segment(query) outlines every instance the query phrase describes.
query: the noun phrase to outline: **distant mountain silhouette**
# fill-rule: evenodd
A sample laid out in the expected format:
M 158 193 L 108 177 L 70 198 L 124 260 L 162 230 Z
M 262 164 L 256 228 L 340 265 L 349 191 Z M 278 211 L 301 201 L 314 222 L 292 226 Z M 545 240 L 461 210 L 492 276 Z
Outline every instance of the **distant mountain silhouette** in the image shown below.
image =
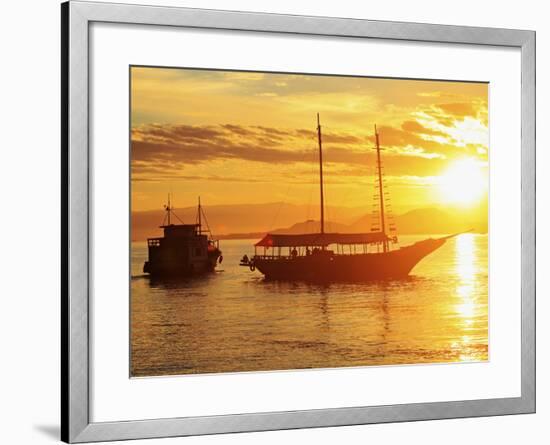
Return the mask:
M 222 234 L 217 237 L 221 239 L 258 239 L 263 237 L 266 233 L 279 234 L 293 234 L 316 233 L 320 232 L 320 221 L 308 220 L 303 222 L 297 223 L 289 227 L 266 231 L 256 232 Z M 344 233 L 348 231 L 348 226 L 346 225 L 325 221 L 325 230 L 328 232 L 339 232 Z
M 412 210 L 400 215 L 395 216 L 394 220 L 397 228 L 397 233 L 406 234 L 423 234 L 421 233 L 435 234 L 454 233 L 466 230 L 473 229 L 477 232 L 485 233 L 487 230 L 487 217 L 480 217 L 475 212 L 459 211 L 446 211 L 436 208 L 425 208 Z M 369 231 L 371 227 L 371 215 L 365 215 L 349 226 L 349 231 L 355 233 Z
M 312 211 L 311 207 L 288 204 L 272 203 L 270 204 L 204 206 L 211 227 L 215 236 L 221 239 L 258 239 L 267 233 L 292 234 L 320 232 L 320 221 L 302 217 Z M 398 234 L 449 234 L 472 229 L 476 232 L 487 233 L 487 215 L 475 209 L 470 210 L 458 209 L 423 208 L 409 211 L 394 217 Z M 330 215 L 338 215 L 339 222 L 325 221 L 325 232 L 351 233 L 371 232 L 371 216 L 367 214 L 361 215 L 361 208 L 330 207 Z M 132 240 L 144 240 L 149 237 L 158 236 L 163 232 L 158 226 L 162 223 L 163 210 L 156 211 L 133 212 L 132 217 Z M 196 208 L 190 207 L 174 211 L 186 223 L 195 223 Z M 176 224 L 181 222 L 177 220 L 172 220 Z
M 295 234 L 312 233 L 316 233 L 320 232 L 320 221 L 308 220 L 307 221 L 294 224 L 287 228 L 278 229 L 270 231 L 270 233 L 279 234 Z M 325 221 L 325 232 L 340 232 L 342 233 L 349 232 L 349 226 L 329 221 Z
M 298 205 L 278 202 L 262 204 L 250 204 L 220 205 L 210 206 L 203 199 L 203 205 L 210 227 L 215 235 L 226 234 L 252 234 L 263 233 L 281 228 L 289 228 L 298 221 L 307 221 L 318 214 L 318 206 L 312 205 Z M 161 207 L 159 210 L 132 212 L 131 219 L 133 240 L 144 240 L 149 237 L 159 236 L 163 231 L 158 227 L 162 224 L 164 213 Z M 338 215 L 338 222 L 345 224 L 350 224 L 362 215 L 364 208 L 329 206 L 326 209 L 328 215 Z M 174 212 L 184 223 L 195 223 L 197 208 L 193 207 L 178 208 L 176 203 Z M 176 219 L 171 222 L 177 224 L 181 223 Z

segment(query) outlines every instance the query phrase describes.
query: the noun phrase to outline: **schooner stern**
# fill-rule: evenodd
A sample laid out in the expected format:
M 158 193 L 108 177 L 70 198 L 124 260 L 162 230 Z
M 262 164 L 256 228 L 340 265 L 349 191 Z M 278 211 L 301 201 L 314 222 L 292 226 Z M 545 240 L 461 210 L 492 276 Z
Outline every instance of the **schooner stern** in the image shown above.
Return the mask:
M 319 150 L 320 206 L 320 233 L 314 233 L 286 235 L 282 234 L 267 234 L 255 244 L 255 254 L 250 260 L 244 255 L 241 265 L 248 266 L 253 272 L 256 268 L 268 279 L 300 281 L 362 281 L 405 278 L 420 260 L 443 245 L 448 237 L 423 240 L 411 245 L 391 250 L 391 244 L 397 243 L 397 237 L 388 235 L 386 221 L 383 186 L 379 134 L 375 125 L 375 134 L 377 161 L 378 203 L 379 227 L 368 233 L 325 233 L 322 136 L 319 115 L 317 113 L 317 135 Z

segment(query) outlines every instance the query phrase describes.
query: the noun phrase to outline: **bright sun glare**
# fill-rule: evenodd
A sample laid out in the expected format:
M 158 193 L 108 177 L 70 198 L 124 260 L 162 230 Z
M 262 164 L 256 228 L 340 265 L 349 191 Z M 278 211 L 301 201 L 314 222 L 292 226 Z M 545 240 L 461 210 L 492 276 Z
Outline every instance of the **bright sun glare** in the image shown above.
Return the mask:
M 453 162 L 449 168 L 440 176 L 439 183 L 439 189 L 445 201 L 453 204 L 466 205 L 474 204 L 482 197 L 487 189 L 487 178 L 483 171 L 482 167 L 479 163 L 472 159 L 467 158 Z

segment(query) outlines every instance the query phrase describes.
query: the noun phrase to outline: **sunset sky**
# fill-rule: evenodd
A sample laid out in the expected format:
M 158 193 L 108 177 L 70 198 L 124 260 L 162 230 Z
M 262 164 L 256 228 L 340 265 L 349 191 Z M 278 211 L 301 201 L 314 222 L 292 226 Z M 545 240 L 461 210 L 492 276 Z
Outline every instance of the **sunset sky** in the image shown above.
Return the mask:
M 316 112 L 321 113 L 327 205 L 371 208 L 375 168 L 374 125 L 378 125 L 386 180 L 395 212 L 425 207 L 477 207 L 485 211 L 488 182 L 488 84 L 471 83 L 302 75 L 132 67 L 131 72 L 131 151 L 132 211 L 161 209 L 168 192 L 172 193 L 176 206 L 183 207 L 195 205 L 198 194 L 207 205 L 283 202 L 318 206 L 318 152 L 316 134 Z

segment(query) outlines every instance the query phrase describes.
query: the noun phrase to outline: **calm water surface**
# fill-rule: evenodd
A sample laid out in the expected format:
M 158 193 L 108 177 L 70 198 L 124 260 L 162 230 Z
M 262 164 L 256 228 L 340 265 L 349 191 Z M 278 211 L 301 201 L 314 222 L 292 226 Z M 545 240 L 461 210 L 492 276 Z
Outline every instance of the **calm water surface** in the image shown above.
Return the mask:
M 488 239 L 486 235 L 463 234 L 451 240 L 416 266 L 408 280 L 365 284 L 339 284 L 322 285 L 265 281 L 260 273 L 237 266 L 244 253 L 252 254 L 254 240 L 221 241 L 224 260 L 216 272 L 206 277 L 178 282 L 154 282 L 141 272 L 147 255 L 146 243 L 132 243 L 131 312 L 131 375 L 136 376 L 338 367 L 349 366 L 477 361 L 488 360 Z M 427 236 L 401 236 L 400 243 L 406 245 Z

